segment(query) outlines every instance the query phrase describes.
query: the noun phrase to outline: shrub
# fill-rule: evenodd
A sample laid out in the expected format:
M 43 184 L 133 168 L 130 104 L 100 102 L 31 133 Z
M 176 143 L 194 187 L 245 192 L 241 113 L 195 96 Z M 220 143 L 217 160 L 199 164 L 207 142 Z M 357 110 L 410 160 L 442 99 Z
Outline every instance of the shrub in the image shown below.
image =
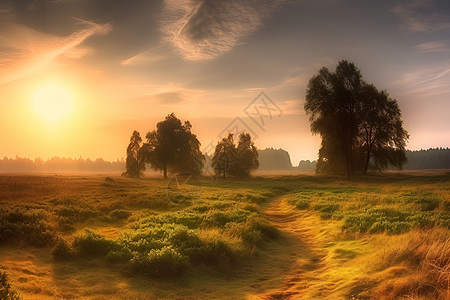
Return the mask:
M 309 208 L 310 204 L 310 202 L 308 200 L 304 199 L 300 199 L 294 202 L 295 206 L 299 209 L 305 209 Z
M 15 210 L 13 211 L 0 211 L 0 243 L 17 242 L 24 242 L 32 246 L 41 247 L 53 245 L 56 239 L 56 237 L 50 225 L 46 221 L 43 213 L 31 211 L 32 212 Z
M 338 210 L 339 209 L 339 205 L 338 204 L 330 203 L 319 203 L 314 206 L 314 209 L 320 212 L 320 213 L 331 214 Z
M 55 214 L 58 216 L 63 217 L 70 219 L 74 222 L 79 222 L 84 221 L 92 217 L 96 217 L 100 214 L 96 211 L 95 211 L 88 207 L 84 207 L 82 208 L 70 205 L 71 206 L 66 206 L 60 207 L 55 210 Z
M 232 222 L 236 222 L 238 223 L 245 222 L 252 213 L 246 210 L 241 209 L 237 208 L 235 209 L 222 211 L 218 210 L 210 210 L 203 218 L 202 225 L 207 226 L 224 227 L 226 223 Z
M 110 213 L 109 215 L 111 219 L 119 220 L 124 219 L 128 219 L 132 214 L 130 211 L 122 209 L 116 209 L 111 212 Z
M 71 232 L 75 231 L 74 222 L 72 218 L 64 217 L 59 217 L 57 220 L 58 227 L 61 231 L 66 232 Z
M 94 257 L 105 256 L 111 251 L 120 250 L 121 246 L 111 240 L 107 239 L 102 236 L 95 233 L 89 230 L 86 230 L 85 235 L 75 238 L 73 246 L 76 251 L 77 255 L 81 258 L 87 258 Z
M 122 248 L 108 252 L 108 254 L 106 256 L 107 261 L 113 263 L 124 263 L 129 261 L 133 258 L 133 254 L 132 253 L 128 248 L 124 247 L 122 247 Z
M 248 219 L 240 230 L 240 235 L 245 243 L 251 246 L 259 245 L 263 242 L 268 239 L 272 239 L 278 237 L 279 233 L 278 229 L 263 219 L 258 217 L 253 217 Z
M 439 206 L 439 199 L 434 197 L 429 197 L 427 198 L 421 198 L 416 201 L 417 204 L 419 204 L 422 211 L 431 211 L 435 209 Z
M 74 252 L 72 249 L 64 240 L 60 239 L 56 244 L 52 252 L 52 255 L 55 260 L 66 261 L 66 260 L 70 260 L 74 258 Z
M 18 300 L 21 298 L 16 290 L 12 287 L 8 281 L 8 279 L 6 273 L 0 271 L 0 299 L 5 300 Z
M 208 264 L 227 266 L 231 264 L 235 259 L 235 254 L 231 248 L 221 239 L 216 239 L 204 245 L 200 250 L 199 255 L 201 262 Z
M 159 250 L 153 249 L 146 254 L 141 254 L 131 259 L 130 264 L 132 270 L 137 273 L 143 273 L 155 277 L 170 277 L 179 276 L 183 274 L 187 269 L 189 265 L 186 257 L 177 252 L 173 247 L 167 246 Z

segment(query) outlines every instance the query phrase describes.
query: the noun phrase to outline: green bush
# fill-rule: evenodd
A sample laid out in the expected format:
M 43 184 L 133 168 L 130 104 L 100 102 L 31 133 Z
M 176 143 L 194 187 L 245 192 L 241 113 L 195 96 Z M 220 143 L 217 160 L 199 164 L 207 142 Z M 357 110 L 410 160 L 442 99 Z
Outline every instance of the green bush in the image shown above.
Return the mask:
M 87 229 L 84 236 L 80 236 L 76 238 L 73 243 L 73 247 L 75 250 L 78 257 L 83 258 L 89 258 L 93 257 L 106 256 L 110 251 L 114 251 L 118 250 L 122 247 L 115 242 L 93 232 Z
M 125 263 L 129 261 L 133 258 L 133 254 L 132 253 L 128 248 L 124 247 L 121 248 L 117 250 L 113 250 L 107 253 L 106 258 L 108 262 L 113 263 Z
M 200 262 L 211 265 L 218 265 L 227 266 L 231 264 L 235 261 L 236 256 L 232 249 L 222 240 L 218 238 L 204 245 L 200 248 L 196 258 L 199 259 Z
M 327 213 L 331 214 L 333 213 L 339 209 L 339 205 L 338 204 L 330 203 L 317 203 L 314 207 L 314 209 L 322 213 Z
M 92 217 L 95 217 L 99 215 L 99 212 L 93 210 L 89 207 L 64 206 L 56 209 L 55 214 L 62 217 L 66 217 L 71 218 L 76 221 L 83 221 L 88 219 Z
M 32 211 L 23 211 L 15 210 L 13 211 L 0 211 L 0 243 L 17 242 L 23 243 L 24 242 L 29 245 L 40 247 L 50 246 L 54 244 L 56 237 L 53 230 L 50 225 L 46 222 L 44 213 Z
M 17 300 L 21 299 L 21 298 L 16 290 L 12 287 L 8 281 L 7 274 L 1 271 L 0 272 L 0 299 L 5 300 Z
M 70 260 L 74 258 L 74 252 L 73 250 L 65 241 L 60 239 L 56 244 L 52 252 L 52 255 L 55 260 L 65 261 Z
M 426 198 L 421 198 L 417 200 L 416 201 L 417 204 L 420 205 L 421 210 L 424 211 L 431 211 L 436 209 L 439 205 L 439 199 L 434 197 L 428 197 Z
M 208 227 L 214 226 L 215 227 L 224 227 L 226 223 L 232 222 L 236 222 L 238 223 L 245 222 L 252 213 L 246 210 L 241 209 L 237 208 L 235 209 L 227 210 L 223 211 L 217 210 L 210 210 L 207 214 L 203 216 L 203 220 L 202 225 Z
M 310 205 L 310 204 L 309 200 L 304 199 L 300 199 L 295 201 L 294 202 L 295 206 L 299 209 L 308 209 Z
M 116 220 L 128 219 L 132 214 L 129 210 L 120 209 L 116 209 L 112 211 L 111 211 L 109 215 L 111 219 Z
M 58 227 L 61 231 L 66 232 L 72 232 L 76 230 L 75 226 L 74 225 L 74 221 L 72 218 L 66 217 L 58 217 L 57 220 Z
M 261 245 L 264 241 L 278 237 L 279 233 L 278 229 L 266 221 L 266 220 L 259 217 L 250 217 L 245 223 L 241 224 L 234 223 L 229 225 L 227 229 L 233 234 L 240 236 L 245 243 L 250 246 Z
M 159 250 L 153 249 L 146 254 L 141 254 L 130 260 L 130 267 L 134 272 L 142 274 L 143 273 L 155 277 L 173 277 L 182 275 L 187 269 L 189 265 L 187 258 L 178 252 L 174 248 L 167 246 Z

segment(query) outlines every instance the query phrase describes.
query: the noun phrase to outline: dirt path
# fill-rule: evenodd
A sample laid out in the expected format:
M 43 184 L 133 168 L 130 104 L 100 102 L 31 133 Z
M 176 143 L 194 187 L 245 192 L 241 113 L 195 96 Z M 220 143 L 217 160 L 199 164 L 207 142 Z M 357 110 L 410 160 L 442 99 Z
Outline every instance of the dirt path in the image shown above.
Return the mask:
M 279 270 L 281 274 L 272 274 L 272 276 L 279 276 L 283 278 L 282 285 L 278 288 L 267 293 L 258 295 L 258 299 L 293 299 L 310 298 L 312 287 L 316 297 L 320 298 L 328 294 L 327 291 L 330 287 L 322 284 L 319 276 L 327 270 L 328 268 L 325 258 L 326 252 L 320 234 L 317 230 L 318 226 L 307 226 L 312 224 L 316 225 L 321 221 L 319 217 L 297 209 L 288 203 L 288 196 L 281 196 L 272 201 L 265 211 L 265 215 L 270 222 L 279 229 L 280 233 L 279 247 L 271 253 L 272 259 L 277 260 L 284 260 L 289 263 L 287 267 Z

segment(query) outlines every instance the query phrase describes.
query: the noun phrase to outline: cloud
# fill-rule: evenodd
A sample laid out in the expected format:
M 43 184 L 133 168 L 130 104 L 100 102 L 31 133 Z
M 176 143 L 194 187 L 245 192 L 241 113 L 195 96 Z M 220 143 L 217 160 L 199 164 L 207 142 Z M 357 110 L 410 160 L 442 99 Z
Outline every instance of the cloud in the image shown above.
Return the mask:
M 397 82 L 405 90 L 405 94 L 412 95 L 419 95 L 423 97 L 438 95 L 450 94 L 450 61 L 447 62 L 438 66 L 433 67 L 404 74 L 401 80 Z
M 426 32 L 443 30 L 450 28 L 450 16 L 438 13 L 435 4 L 435 0 L 416 0 L 414 1 L 408 1 L 398 4 L 392 8 L 392 11 L 402 19 L 404 28 L 408 31 L 413 32 Z
M 82 57 L 92 50 L 92 49 L 80 45 L 89 37 L 96 34 L 107 34 L 111 29 L 110 24 L 98 24 L 88 21 L 76 19 L 80 27 L 82 28 L 65 37 L 61 37 L 38 31 L 28 27 L 8 22 L 0 22 L 3 28 L 0 34 L 0 75 L 0 85 L 35 73 L 59 57 L 64 57 L 73 59 Z
M 289 99 L 284 101 L 279 105 L 281 110 L 283 113 L 283 115 L 305 115 L 305 112 L 303 106 L 304 100 L 298 99 Z
M 140 102 L 142 102 L 154 105 L 154 103 L 171 105 L 174 104 L 182 103 L 186 104 L 186 102 L 199 100 L 204 94 L 204 91 L 195 89 L 184 88 L 178 84 L 172 83 L 168 83 L 166 84 L 155 84 L 137 85 L 129 87 L 138 92 L 138 96 L 134 98 Z
M 183 93 L 177 92 L 164 92 L 166 93 L 161 93 L 153 95 L 152 98 L 156 100 L 161 103 L 167 104 L 171 104 L 183 102 L 184 100 L 184 98 Z
M 415 48 L 422 52 L 445 52 L 449 51 L 448 44 L 448 42 L 446 41 L 440 40 L 442 41 L 436 41 L 426 42 L 415 46 Z
M 124 60 L 120 63 L 123 66 L 131 66 L 149 62 L 155 62 L 164 59 L 164 56 L 160 54 L 153 53 L 150 51 L 144 51 Z
M 229 51 L 241 42 L 245 37 L 254 32 L 263 25 L 264 20 L 273 12 L 283 4 L 286 0 L 251 0 L 247 1 L 235 0 L 222 1 L 212 0 L 165 0 L 163 13 L 161 23 L 162 30 L 167 40 L 179 50 L 184 59 L 191 61 L 199 61 L 213 59 Z

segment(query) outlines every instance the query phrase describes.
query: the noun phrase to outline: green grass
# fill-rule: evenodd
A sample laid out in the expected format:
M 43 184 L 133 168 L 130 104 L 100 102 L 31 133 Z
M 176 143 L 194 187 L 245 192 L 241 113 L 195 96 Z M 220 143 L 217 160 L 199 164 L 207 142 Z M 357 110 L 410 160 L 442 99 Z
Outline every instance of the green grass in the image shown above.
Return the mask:
M 431 178 L 425 177 L 423 182 L 418 182 L 416 177 L 397 176 L 397 177 L 390 176 L 390 182 L 386 183 L 384 177 L 374 176 L 357 180 L 348 183 L 344 182 L 337 184 L 332 182 L 314 185 L 304 184 L 300 190 L 292 194 L 291 203 L 301 210 L 314 210 L 324 219 L 332 219 L 341 220 L 340 225 L 343 231 L 366 233 L 377 233 L 386 232 L 390 234 L 398 234 L 406 232 L 414 228 L 431 228 L 436 226 L 449 227 L 450 213 L 448 201 L 448 194 L 449 184 L 443 179 L 449 176 L 439 176 Z
M 251 295 L 270 293 L 262 298 L 288 297 L 270 291 L 276 289 L 283 291 L 286 272 L 301 261 L 305 268 L 289 280 L 293 280 L 301 274 L 313 275 L 309 271 L 324 274 L 319 281 L 335 284 L 327 279 L 342 276 L 347 285 L 335 289 L 355 296 L 360 290 L 371 289 L 382 294 L 384 289 L 374 274 L 387 270 L 393 265 L 408 264 L 427 271 L 427 282 L 438 276 L 441 290 L 448 265 L 441 257 L 439 263 L 440 272 L 421 262 L 428 261 L 423 249 L 420 255 L 408 248 L 385 249 L 386 245 L 376 246 L 385 250 L 389 267 L 378 262 L 380 269 L 372 270 L 360 282 L 368 282 L 366 286 L 350 286 L 350 274 L 369 261 L 377 243 L 391 237 L 400 240 L 411 235 L 411 245 L 429 232 L 440 232 L 438 246 L 430 240 L 422 248 L 430 247 L 435 255 L 445 241 L 442 237 L 448 231 L 450 224 L 450 174 L 421 176 L 390 174 L 357 178 L 350 182 L 338 178 L 322 176 L 294 176 L 260 177 L 243 181 L 233 179 L 212 181 L 207 177 L 168 188 L 167 181 L 160 179 L 131 179 L 119 177 L 0 176 L 0 251 L 15 253 L 22 249 L 26 253 L 19 259 L 4 260 L 7 270 L 13 272 L 13 284 L 27 296 L 46 297 L 44 291 L 52 289 L 50 298 L 90 298 L 105 299 L 110 296 L 103 291 L 89 290 L 95 277 L 104 276 L 106 283 L 114 278 L 117 282 L 113 298 L 140 298 L 147 293 L 154 298 L 196 298 L 200 292 L 203 298 L 221 298 L 229 296 L 230 290 L 241 298 Z M 272 217 L 266 212 L 277 199 L 285 199 L 284 210 L 272 212 Z M 298 288 L 310 286 L 305 294 L 315 298 L 316 281 L 304 281 Z M 412 252 L 419 262 L 412 265 L 408 258 Z M 400 288 L 390 299 L 406 295 Z M 71 293 L 59 290 L 58 286 L 68 286 Z M 395 251 L 401 251 L 406 254 L 398 258 Z M 386 277 L 387 282 L 393 282 L 391 277 Z

